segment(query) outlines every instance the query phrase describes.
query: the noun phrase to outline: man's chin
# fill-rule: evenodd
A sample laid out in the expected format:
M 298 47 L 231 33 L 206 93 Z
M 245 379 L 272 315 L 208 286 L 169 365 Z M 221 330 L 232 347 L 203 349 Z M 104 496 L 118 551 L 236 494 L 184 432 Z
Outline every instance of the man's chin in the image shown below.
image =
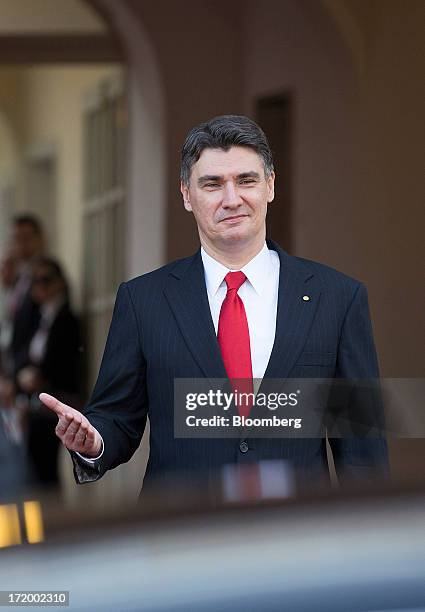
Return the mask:
M 250 217 L 246 216 L 241 216 L 241 217 L 225 219 L 218 223 L 217 228 L 220 233 L 225 236 L 246 236 L 252 231 L 250 221 Z
M 243 228 L 239 227 L 231 227 L 225 232 L 221 233 L 221 241 L 223 245 L 231 246 L 242 245 L 250 241 L 250 237 L 248 232 L 243 230 Z

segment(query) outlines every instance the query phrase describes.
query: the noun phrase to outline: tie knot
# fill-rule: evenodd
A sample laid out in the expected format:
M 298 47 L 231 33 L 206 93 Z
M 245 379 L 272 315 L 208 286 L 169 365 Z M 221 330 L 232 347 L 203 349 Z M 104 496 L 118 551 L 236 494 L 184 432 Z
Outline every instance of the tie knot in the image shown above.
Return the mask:
M 237 292 L 246 279 L 246 275 L 240 271 L 234 272 L 228 272 L 225 278 L 228 290 L 235 289 Z

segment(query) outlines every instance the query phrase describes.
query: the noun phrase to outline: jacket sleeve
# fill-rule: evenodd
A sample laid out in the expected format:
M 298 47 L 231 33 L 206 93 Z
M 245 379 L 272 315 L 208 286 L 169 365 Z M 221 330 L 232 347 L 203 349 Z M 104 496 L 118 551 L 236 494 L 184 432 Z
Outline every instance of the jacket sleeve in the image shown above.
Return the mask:
M 329 440 L 338 476 L 342 479 L 361 479 L 388 474 L 388 454 L 386 440 L 383 433 L 384 425 L 382 398 L 379 388 L 379 367 L 374 343 L 366 288 L 362 284 L 358 284 L 346 313 L 339 342 L 336 375 L 336 387 L 340 387 L 335 397 L 342 399 L 344 420 L 342 424 L 343 434 L 337 437 L 330 435 Z
M 146 364 L 141 347 L 141 339 L 135 310 L 127 284 L 122 282 L 118 290 L 111 323 L 97 381 L 90 400 L 83 413 L 102 436 L 104 445 L 102 456 L 90 466 L 73 452 L 70 453 L 74 464 L 74 474 L 77 484 L 97 480 L 108 470 L 128 461 L 139 446 L 146 424 L 148 409 L 148 401 L 146 387 Z

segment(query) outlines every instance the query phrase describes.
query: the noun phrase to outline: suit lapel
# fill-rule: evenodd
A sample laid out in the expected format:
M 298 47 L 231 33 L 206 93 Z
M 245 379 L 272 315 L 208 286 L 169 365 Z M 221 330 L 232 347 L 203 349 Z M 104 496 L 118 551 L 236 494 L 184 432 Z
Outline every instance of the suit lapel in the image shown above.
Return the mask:
M 320 289 L 312 271 L 307 264 L 287 254 L 275 243 L 269 240 L 267 245 L 278 253 L 280 262 L 279 285 L 275 340 L 263 380 L 269 378 L 286 378 L 297 360 L 307 339 L 320 298 Z M 204 276 L 204 272 L 200 250 L 194 256 L 177 264 L 170 273 L 164 292 L 182 334 L 191 353 L 207 378 L 227 378 L 220 351 L 210 311 Z M 310 299 L 302 299 L 305 295 Z
M 186 260 L 175 267 L 170 274 L 164 291 L 169 304 L 186 343 L 194 358 L 207 378 L 226 378 L 227 376 L 222 359 L 210 310 L 204 276 L 204 272 L 200 250 L 194 256 Z
M 297 360 L 307 339 L 320 298 L 320 290 L 312 271 L 306 264 L 284 252 L 278 245 L 268 240 L 268 247 L 277 251 L 280 259 L 280 267 L 276 327 L 275 340 L 264 378 L 286 378 Z

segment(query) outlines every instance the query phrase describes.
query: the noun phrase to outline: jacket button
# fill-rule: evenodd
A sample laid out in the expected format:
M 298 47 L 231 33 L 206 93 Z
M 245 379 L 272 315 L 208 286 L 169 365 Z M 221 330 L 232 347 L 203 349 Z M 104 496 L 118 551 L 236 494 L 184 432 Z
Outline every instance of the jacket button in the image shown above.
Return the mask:
M 239 445 L 240 452 L 242 453 L 246 453 L 249 449 L 248 443 L 246 441 L 242 441 Z

